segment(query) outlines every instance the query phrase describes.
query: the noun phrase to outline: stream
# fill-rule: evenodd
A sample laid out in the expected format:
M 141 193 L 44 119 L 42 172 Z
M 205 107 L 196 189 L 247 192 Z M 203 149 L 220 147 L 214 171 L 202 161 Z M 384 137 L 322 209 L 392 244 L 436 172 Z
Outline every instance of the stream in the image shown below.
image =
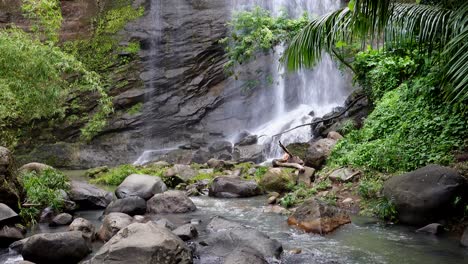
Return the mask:
M 199 209 L 195 212 L 184 214 L 163 215 L 178 226 L 196 219 L 200 221 L 200 235 L 197 241 L 203 240 L 206 234 L 203 230 L 213 216 L 221 216 L 229 220 L 235 221 L 256 229 L 279 241 L 283 244 L 285 253 L 280 263 L 302 263 L 306 264 L 321 263 L 372 264 L 376 263 L 403 264 L 421 263 L 430 264 L 455 264 L 468 263 L 468 250 L 459 246 L 459 241 L 456 236 L 449 234 L 437 236 L 415 233 L 415 227 L 396 225 L 387 225 L 375 219 L 356 216 L 352 217 L 352 223 L 340 228 L 331 234 L 324 236 L 305 233 L 286 224 L 287 216 L 269 212 L 269 207 L 266 203 L 267 196 L 260 196 L 252 198 L 230 199 L 223 199 L 202 196 L 200 197 L 190 197 Z M 92 211 L 77 211 L 73 217 L 82 217 L 91 221 L 98 229 L 101 223 L 102 209 Z M 32 229 L 28 231 L 28 236 L 39 233 L 50 232 L 62 232 L 67 230 L 68 226 L 58 227 L 50 227 L 46 224 L 39 224 Z M 0 263 L 13 264 L 22 257 L 5 249 L 0 251 Z M 66 172 L 73 179 L 82 179 L 83 171 Z M 194 263 L 203 264 L 217 263 L 203 259 L 194 259 Z M 295 255 L 288 253 L 292 249 L 301 249 L 303 253 Z M 103 243 L 93 243 L 94 253 Z

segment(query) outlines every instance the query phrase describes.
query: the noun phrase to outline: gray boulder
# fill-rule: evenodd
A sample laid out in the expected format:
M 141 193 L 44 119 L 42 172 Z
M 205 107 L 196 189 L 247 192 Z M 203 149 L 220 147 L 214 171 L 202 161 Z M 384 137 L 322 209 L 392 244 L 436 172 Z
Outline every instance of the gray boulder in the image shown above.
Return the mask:
M 200 164 L 204 164 L 205 163 L 212 158 L 213 158 L 213 155 L 209 152 L 205 150 L 199 149 L 201 150 L 197 150 L 193 155 L 193 157 L 192 162 Z
M 73 220 L 73 221 L 69 226 L 68 230 L 71 231 L 79 231 L 82 233 L 83 237 L 90 241 L 94 240 L 94 239 L 96 235 L 95 227 L 91 222 L 86 219 L 82 218 L 77 218 Z
M 15 210 L 19 209 L 18 206 L 22 199 L 23 187 L 19 181 L 16 173 L 13 173 L 15 169 L 12 153 L 6 148 L 0 146 L 0 179 L 2 179 L 2 184 L 0 184 L 0 202 Z M 2 215 L 0 207 L 0 220 Z
M 107 215 L 104 219 L 102 225 L 99 230 L 98 233 L 98 237 L 103 241 L 107 241 L 113 237 L 114 235 L 122 229 L 129 225 L 133 222 L 133 218 L 127 214 L 115 212 Z
M 87 242 L 80 232 L 72 231 L 74 232 L 48 233 L 34 235 L 28 238 L 24 244 L 21 253 L 24 259 L 36 263 L 77 263 L 85 257 L 91 252 Z
M 251 228 L 236 228 L 228 230 L 210 233 L 208 237 L 200 243 L 205 246 L 200 249 L 200 254 L 221 257 L 225 257 L 232 253 L 235 250 L 242 247 L 250 248 L 260 253 L 263 258 L 278 258 L 281 254 L 282 250 L 282 245 L 277 240 L 271 239 L 263 233 Z
M 52 167 L 48 165 L 41 163 L 36 162 L 32 162 L 22 166 L 17 170 L 21 172 L 21 173 L 25 173 L 30 172 L 40 173 L 45 170 L 48 169 L 52 169 Z
M 166 192 L 154 195 L 147 203 L 147 212 L 155 214 L 166 213 L 185 213 L 197 210 L 196 207 L 192 201 L 184 192 L 171 190 Z
M 233 159 L 237 161 L 238 162 L 251 162 L 258 163 L 262 162 L 265 158 L 264 151 L 264 147 L 261 145 L 254 144 L 256 145 L 240 146 L 236 146 L 234 149 L 233 155 Z
M 350 216 L 344 211 L 334 206 L 325 203 L 317 199 L 313 198 L 308 200 L 307 200 L 295 210 L 293 214 L 288 219 L 288 224 L 295 226 L 305 231 L 323 235 L 331 232 L 343 225 L 351 223 Z
M 69 193 L 70 199 L 76 203 L 81 209 L 104 209 L 110 204 L 113 199 L 112 193 L 106 191 L 84 182 L 76 181 L 71 181 L 71 188 Z
M 209 151 L 212 153 L 217 153 L 225 151 L 229 153 L 233 152 L 232 151 L 232 143 L 228 141 L 216 141 L 209 146 Z
M 312 167 L 316 169 L 320 169 L 325 162 L 325 161 L 330 154 L 332 149 L 336 144 L 337 141 L 329 138 L 326 138 L 313 142 L 307 150 L 305 156 L 304 161 L 306 166 Z
M 119 212 L 130 215 L 130 216 L 139 215 L 145 214 L 146 210 L 146 201 L 143 199 L 139 197 L 135 196 L 136 197 L 129 197 L 121 199 L 114 200 L 114 201 L 110 203 L 104 212 L 104 214 L 108 214 L 114 212 Z
M 248 135 L 238 141 L 235 145 L 240 146 L 244 146 L 257 144 L 258 140 L 258 137 L 255 135 Z
M 189 180 L 191 179 L 197 175 L 197 171 L 193 169 L 190 165 L 179 164 L 175 164 L 172 168 L 168 169 L 165 174 L 165 177 L 175 177 L 179 179 L 175 181 L 179 183 L 190 181 Z
M 23 231 L 18 228 L 14 227 L 4 226 L 4 227 L 0 229 L 0 248 L 5 248 L 9 246 L 12 243 L 16 241 L 20 240 L 24 238 Z
M 226 256 L 224 263 L 225 264 L 241 264 L 239 263 L 246 264 L 268 264 L 268 263 L 262 255 L 261 253 L 251 248 L 243 247 L 241 248 L 235 249 L 233 252 Z
M 465 247 L 468 247 L 468 227 L 466 228 L 465 229 L 460 241 L 460 244 Z
M 194 239 L 198 236 L 198 231 L 195 225 L 189 224 L 185 224 L 173 230 L 173 233 L 183 240 L 184 241 L 186 241 Z
M 7 205 L 2 203 L 0 203 L 0 225 L 5 225 L 9 223 L 16 222 L 14 221 L 18 220 L 18 214 L 14 211 Z
M 150 264 L 156 263 L 159 264 L 192 264 L 192 255 L 190 249 L 186 246 L 182 240 L 165 228 L 159 226 L 151 222 L 147 223 L 135 223 L 128 226 L 120 231 L 100 249 L 90 261 L 89 264 L 125 264 L 129 263 Z
M 434 235 L 438 235 L 444 231 L 444 227 L 441 224 L 437 223 L 432 223 L 416 230 L 417 233 L 424 233 Z
M 385 182 L 383 192 L 386 198 L 393 201 L 398 212 L 399 220 L 403 223 L 415 225 L 422 225 L 448 218 L 455 212 L 454 203 L 455 199 L 464 197 L 464 189 L 466 186 L 466 180 L 455 171 L 455 170 L 437 165 L 430 165 L 402 175 L 393 177 Z
M 67 213 L 61 213 L 54 217 L 49 225 L 50 226 L 56 226 L 69 225 L 73 220 L 73 216 Z
M 236 177 L 228 177 L 222 176 L 224 177 L 216 177 L 213 181 L 209 188 L 209 196 L 217 197 L 222 198 L 232 198 L 249 197 L 256 196 L 262 194 L 261 190 L 255 181 L 244 180 L 240 178 Z
M 148 175 L 136 174 L 132 174 L 125 179 L 118 187 L 115 192 L 118 198 L 124 198 L 134 196 L 136 196 L 146 200 L 150 199 L 153 196 L 158 193 L 161 193 L 167 190 L 167 188 L 163 181 L 159 177 Z

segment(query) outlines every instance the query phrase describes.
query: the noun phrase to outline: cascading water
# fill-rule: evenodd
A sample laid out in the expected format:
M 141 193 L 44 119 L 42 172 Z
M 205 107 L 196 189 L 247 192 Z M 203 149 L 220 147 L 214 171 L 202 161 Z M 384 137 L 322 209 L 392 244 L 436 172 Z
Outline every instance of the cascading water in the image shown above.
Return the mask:
M 286 47 L 282 44 L 274 49 L 271 65 L 273 65 L 272 73 L 274 94 L 273 101 L 268 103 L 272 108 L 274 114 L 272 118 L 266 122 L 249 127 L 250 132 L 259 136 L 259 143 L 266 146 L 267 158 L 281 157 L 281 150 L 276 141 L 280 140 L 285 144 L 296 142 L 308 142 L 311 138 L 311 132 L 309 127 L 303 127 L 274 138 L 272 136 L 299 125 L 311 122 L 314 116 L 321 116 L 329 112 L 335 107 L 343 104 L 350 89 L 347 79 L 328 54 L 324 54 L 322 61 L 312 70 L 303 69 L 296 73 L 287 73 L 279 61 Z M 307 11 L 310 17 L 320 15 L 338 9 L 343 3 L 339 0 L 325 0 L 321 1 L 307 0 L 269 0 L 247 1 L 238 0 L 234 3 L 232 11 L 247 10 L 257 6 L 270 10 L 273 15 L 278 16 L 283 11 L 292 17 L 298 17 Z M 265 120 L 261 116 L 265 113 L 251 113 L 258 116 L 256 120 Z M 266 103 L 259 100 L 259 104 Z

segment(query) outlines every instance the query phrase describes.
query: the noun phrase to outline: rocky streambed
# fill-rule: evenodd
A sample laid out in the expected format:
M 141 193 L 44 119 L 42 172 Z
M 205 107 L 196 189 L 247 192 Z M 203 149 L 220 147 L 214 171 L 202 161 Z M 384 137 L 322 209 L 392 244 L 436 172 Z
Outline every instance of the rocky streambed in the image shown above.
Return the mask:
M 343 226 L 332 233 L 323 236 L 304 232 L 287 224 L 288 217 L 284 209 L 274 205 L 267 205 L 267 196 L 258 196 L 247 198 L 218 198 L 206 196 L 188 197 L 177 191 L 166 191 L 160 186 L 146 191 L 164 192 L 154 195 L 147 202 L 138 203 L 138 198 L 126 196 L 122 188 L 116 192 L 121 199 L 113 202 L 105 209 L 76 211 L 73 216 L 74 222 L 70 225 L 52 226 L 42 223 L 29 230 L 26 236 L 30 239 L 36 235 L 43 236 L 35 244 L 30 241 L 23 245 L 23 256 L 25 250 L 29 251 L 29 256 L 70 254 L 77 257 L 85 245 L 79 246 L 82 241 L 89 243 L 85 232 L 96 233 L 97 239 L 88 245 L 90 250 L 82 253 L 84 260 L 70 258 L 70 261 L 88 263 L 149 263 L 148 260 L 157 261 L 152 263 L 291 263 L 465 263 L 468 259 L 468 252 L 459 246 L 459 239 L 449 234 L 438 236 L 416 233 L 413 227 L 393 225 L 387 225 L 374 219 L 352 216 L 351 223 Z M 0 263 L 17 263 L 22 260 L 21 254 L 17 253 L 18 245 L 13 249 L 3 249 L 0 258 Z M 60 252 L 55 251 L 53 240 L 62 242 Z M 83 238 L 68 230 L 81 230 Z M 105 200 L 90 199 L 95 202 L 101 202 Z M 75 175 L 73 179 L 84 181 Z M 36 263 L 53 263 L 53 261 L 40 262 Z M 62 247 L 68 247 L 69 253 Z M 157 182 L 152 186 L 159 186 Z

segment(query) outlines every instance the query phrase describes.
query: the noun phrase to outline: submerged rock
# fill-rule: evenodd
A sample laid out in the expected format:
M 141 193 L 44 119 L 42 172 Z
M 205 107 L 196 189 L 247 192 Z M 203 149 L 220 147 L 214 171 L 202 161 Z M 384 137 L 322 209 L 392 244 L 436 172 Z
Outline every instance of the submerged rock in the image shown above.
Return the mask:
M 242 180 L 241 178 L 235 177 L 216 177 L 213 181 L 209 188 L 209 196 L 217 197 L 222 198 L 232 198 L 249 197 L 256 196 L 262 194 L 261 190 L 255 181 Z
M 220 216 L 214 216 L 208 224 L 206 228 L 208 232 L 213 233 L 221 231 L 225 231 L 234 229 L 245 228 L 242 224 L 232 221 L 226 219 Z
M 84 182 L 76 181 L 71 181 L 71 188 L 69 193 L 70 199 L 76 203 L 81 209 L 104 209 L 110 204 L 113 199 L 112 193 L 106 191 Z
M 456 211 L 453 203 L 457 197 L 464 198 L 464 189 L 466 186 L 466 180 L 461 176 L 455 170 L 437 165 L 430 165 L 414 171 L 398 176 L 393 177 L 385 182 L 383 192 L 388 199 L 393 201 L 398 212 L 398 218 L 403 223 L 417 225 L 422 225 L 447 218 L 452 215 Z
M 184 192 L 171 190 L 166 192 L 154 195 L 147 203 L 147 212 L 156 214 L 165 213 L 185 213 L 197 210 L 196 207 L 192 201 Z
M 432 223 L 416 230 L 417 233 L 423 233 L 435 235 L 438 235 L 444 231 L 444 227 L 441 224 L 437 223 Z
M 127 214 L 115 212 L 107 215 L 104 219 L 102 225 L 99 230 L 98 233 L 98 237 L 103 241 L 107 241 L 113 237 L 114 235 L 122 229 L 129 225 L 133 222 L 133 218 Z
M 143 199 L 139 197 L 135 196 L 136 197 L 129 197 L 121 199 L 114 200 L 114 201 L 110 203 L 104 212 L 104 214 L 108 214 L 114 212 L 119 212 L 127 214 L 131 216 L 145 214 L 146 210 L 146 201 Z
M 343 225 L 351 223 L 350 216 L 346 213 L 338 208 L 327 204 L 317 199 L 309 199 L 296 209 L 294 213 L 288 218 L 288 224 L 296 226 L 308 232 L 310 232 L 323 235 L 331 232 Z
M 176 225 L 169 220 L 165 218 L 162 218 L 156 221 L 153 222 L 159 226 L 166 228 L 170 230 L 172 230 L 176 229 Z
M 151 264 L 155 263 L 160 264 L 188 264 L 192 263 L 192 255 L 190 249 L 186 246 L 182 240 L 165 228 L 159 226 L 151 222 L 146 223 L 134 223 L 121 230 L 98 251 L 89 263 L 92 264 L 121 264 L 128 263 Z
M 77 263 L 89 254 L 91 250 L 81 232 L 72 231 L 74 232 L 48 233 L 34 235 L 28 238 L 24 244 L 21 253 L 24 259 L 30 261 L 37 263 L 55 263 L 59 264 L 64 263 Z
M 118 187 L 115 192 L 118 198 L 123 198 L 135 196 L 139 197 L 146 200 L 150 199 L 153 196 L 158 193 L 161 193 L 167 190 L 167 188 L 163 181 L 158 177 L 149 175 L 137 174 L 132 174 L 126 178 Z

